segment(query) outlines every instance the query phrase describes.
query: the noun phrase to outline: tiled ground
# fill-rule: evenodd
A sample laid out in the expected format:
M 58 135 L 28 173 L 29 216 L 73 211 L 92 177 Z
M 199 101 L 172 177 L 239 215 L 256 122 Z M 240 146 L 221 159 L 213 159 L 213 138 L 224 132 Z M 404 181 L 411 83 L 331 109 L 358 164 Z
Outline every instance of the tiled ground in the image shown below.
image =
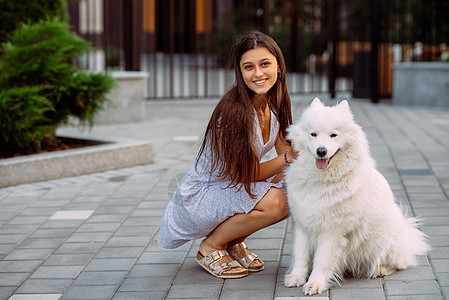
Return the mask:
M 101 136 L 116 135 L 137 139 L 154 140 L 155 164 L 0 189 L 0 299 L 246 299 L 302 299 L 301 289 L 284 287 L 282 281 L 291 257 L 291 228 L 289 220 L 265 229 L 249 237 L 248 244 L 266 263 L 265 271 L 237 280 L 223 280 L 212 277 L 196 264 L 195 257 L 199 241 L 192 242 L 173 250 L 162 249 L 157 244 L 158 227 L 166 205 L 177 181 L 191 165 L 205 126 L 216 100 L 147 102 L 147 121 L 134 124 L 96 126 L 89 135 Z M 367 133 L 379 169 L 388 179 L 397 198 L 411 213 L 423 218 L 422 230 L 426 233 L 433 248 L 429 256 L 420 258 L 418 266 L 383 278 L 370 280 L 348 278 L 343 284 L 313 298 L 320 299 L 447 299 L 449 292 L 449 111 L 425 108 L 398 107 L 387 104 L 374 105 L 358 100 L 350 102 L 357 120 Z M 298 97 L 292 102 L 296 116 L 310 102 L 311 97 Z

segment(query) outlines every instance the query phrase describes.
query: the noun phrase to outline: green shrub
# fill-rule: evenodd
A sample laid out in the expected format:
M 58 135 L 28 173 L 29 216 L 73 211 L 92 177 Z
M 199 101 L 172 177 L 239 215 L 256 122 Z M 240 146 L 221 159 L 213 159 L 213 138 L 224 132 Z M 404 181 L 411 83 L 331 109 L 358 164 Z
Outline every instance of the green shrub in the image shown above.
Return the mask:
M 27 150 L 32 151 L 28 145 L 35 144 L 35 148 L 42 148 L 42 142 L 50 143 L 54 135 L 52 131 L 52 127 L 48 125 L 48 119 L 45 115 L 54 110 L 52 105 L 48 99 L 43 96 L 39 95 L 43 88 L 39 86 L 34 86 L 30 87 L 21 87 L 13 88 L 0 92 L 0 151 L 4 154 L 12 154 L 16 152 L 22 152 Z
M 12 34 L 9 42 L 2 44 L 2 54 L 0 58 L 0 105 L 2 118 L 0 132 L 0 149 L 22 149 L 26 151 L 40 150 L 44 143 L 55 138 L 56 127 L 67 120 L 69 116 L 77 116 L 82 123 L 92 125 L 95 114 L 104 106 L 107 101 L 105 95 L 116 85 L 109 74 L 99 73 L 94 73 L 74 67 L 71 62 L 75 58 L 91 49 L 89 43 L 71 33 L 68 24 L 55 19 L 43 20 L 33 24 L 24 24 Z M 15 122 L 23 122 L 23 125 L 14 125 Z M 8 118 L 3 119 L 3 115 L 8 115 Z M 14 110 L 21 109 L 20 113 Z

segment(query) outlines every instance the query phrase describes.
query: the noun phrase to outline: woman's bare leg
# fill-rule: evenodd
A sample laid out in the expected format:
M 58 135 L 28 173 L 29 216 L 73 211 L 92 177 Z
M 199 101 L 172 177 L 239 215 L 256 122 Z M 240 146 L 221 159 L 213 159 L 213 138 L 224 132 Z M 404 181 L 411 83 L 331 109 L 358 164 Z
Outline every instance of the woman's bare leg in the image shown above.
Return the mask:
M 239 243 L 244 242 L 249 235 L 245 235 L 247 236 L 240 237 L 228 243 L 228 247 Z M 282 173 L 274 177 L 272 181 L 270 182 L 275 183 L 277 183 L 282 180 L 284 179 L 284 174 Z M 286 214 L 280 221 L 284 220 L 285 219 L 290 215 L 288 214 Z M 246 252 L 245 256 L 247 254 Z M 287 201 L 286 199 L 285 201 Z
M 229 218 L 218 226 L 208 237 L 201 242 L 200 247 L 200 251 L 203 255 L 207 255 L 217 250 L 227 249 L 226 248 L 228 244 L 233 244 L 244 241 L 246 237 L 255 232 L 270 225 L 274 224 L 284 219 L 288 214 L 288 208 L 285 189 L 271 188 L 266 194 L 258 203 L 252 211 L 246 214 L 244 213 L 235 215 Z

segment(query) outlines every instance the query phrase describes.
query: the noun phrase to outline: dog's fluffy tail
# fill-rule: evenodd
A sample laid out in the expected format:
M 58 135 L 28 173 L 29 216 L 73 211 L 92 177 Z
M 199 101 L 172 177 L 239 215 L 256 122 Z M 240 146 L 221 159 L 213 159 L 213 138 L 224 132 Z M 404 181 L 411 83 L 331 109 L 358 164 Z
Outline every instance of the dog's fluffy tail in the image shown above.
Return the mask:
M 417 265 L 416 256 L 422 255 L 426 255 L 432 249 L 428 243 L 428 238 L 420 229 L 422 223 L 422 219 L 413 216 L 408 206 L 400 204 L 399 202 L 399 206 L 403 213 L 405 220 L 407 230 L 404 233 L 404 239 L 408 247 L 408 256 L 413 257 L 412 261 L 413 261 L 412 265 Z
M 419 229 L 421 220 L 417 218 L 407 218 L 406 221 L 409 229 L 407 234 L 409 235 L 408 237 L 410 248 L 410 253 L 415 256 L 420 255 L 425 255 L 432 249 L 428 243 L 428 239 L 426 235 Z
M 419 219 L 415 218 L 406 218 L 406 229 L 403 233 L 402 240 L 402 249 L 395 249 L 401 251 L 394 251 L 393 257 L 390 257 L 390 262 L 396 262 L 392 264 L 398 269 L 405 269 L 411 266 L 417 265 L 417 256 L 422 255 L 426 255 L 430 251 L 430 247 L 427 241 L 427 237 L 419 228 Z

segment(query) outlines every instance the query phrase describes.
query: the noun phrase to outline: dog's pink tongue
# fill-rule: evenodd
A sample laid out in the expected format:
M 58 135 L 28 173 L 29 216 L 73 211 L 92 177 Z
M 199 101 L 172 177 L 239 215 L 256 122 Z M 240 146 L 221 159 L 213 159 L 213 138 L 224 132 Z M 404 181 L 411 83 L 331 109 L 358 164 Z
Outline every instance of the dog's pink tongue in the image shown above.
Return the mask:
M 318 169 L 326 169 L 328 166 L 329 159 L 316 159 L 316 165 Z

